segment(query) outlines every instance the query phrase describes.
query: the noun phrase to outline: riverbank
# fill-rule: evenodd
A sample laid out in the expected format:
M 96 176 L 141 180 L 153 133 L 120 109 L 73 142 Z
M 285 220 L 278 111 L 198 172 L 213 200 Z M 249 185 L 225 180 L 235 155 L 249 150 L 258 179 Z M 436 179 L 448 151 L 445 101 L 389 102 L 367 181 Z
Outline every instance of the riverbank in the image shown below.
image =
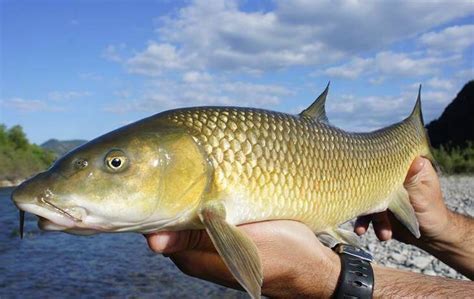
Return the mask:
M 12 180 L 2 179 L 4 180 L 0 180 L 0 188 L 13 187 L 20 185 L 25 179 L 16 179 Z

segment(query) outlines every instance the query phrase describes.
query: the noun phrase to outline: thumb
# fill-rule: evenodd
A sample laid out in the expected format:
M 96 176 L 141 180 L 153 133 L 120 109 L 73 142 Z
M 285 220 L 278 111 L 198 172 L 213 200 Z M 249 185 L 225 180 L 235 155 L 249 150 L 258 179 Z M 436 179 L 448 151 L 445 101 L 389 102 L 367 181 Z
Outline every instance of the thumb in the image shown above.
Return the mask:
M 421 157 L 417 157 L 412 163 L 408 171 L 404 184 L 406 188 L 412 188 L 421 183 L 421 174 L 426 166 L 430 162 L 425 158 Z
M 431 210 L 435 207 L 434 203 L 442 204 L 442 197 L 438 177 L 436 172 L 431 163 L 427 158 L 417 157 L 412 163 L 405 180 L 404 185 L 409 195 L 410 201 L 417 213 L 422 213 Z
M 412 163 L 408 171 L 407 175 L 405 179 L 404 186 L 410 194 L 410 190 L 414 191 L 424 185 L 431 188 L 439 188 L 438 176 L 436 171 L 429 160 L 423 157 L 417 157 Z
M 204 230 L 187 230 L 183 231 L 166 231 L 153 233 L 144 235 L 147 240 L 148 245 L 152 251 L 163 254 L 170 254 L 182 251 L 194 249 L 207 249 L 212 248 L 212 244 Z

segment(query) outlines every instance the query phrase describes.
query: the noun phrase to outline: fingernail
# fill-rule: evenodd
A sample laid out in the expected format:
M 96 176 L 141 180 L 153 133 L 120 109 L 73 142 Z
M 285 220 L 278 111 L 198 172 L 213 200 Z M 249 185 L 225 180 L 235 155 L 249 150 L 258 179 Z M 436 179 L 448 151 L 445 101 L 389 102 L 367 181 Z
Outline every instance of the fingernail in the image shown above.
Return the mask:
M 170 239 L 171 239 L 169 235 L 167 234 L 163 235 L 157 235 L 157 236 L 155 240 L 157 248 L 161 248 L 160 249 L 162 252 L 165 248 L 169 247 Z
M 161 232 L 163 233 L 158 233 L 151 235 L 150 236 L 150 240 L 153 245 L 154 246 L 152 246 L 154 250 L 162 253 L 166 251 L 168 251 L 175 245 L 176 241 L 176 233 L 170 232 Z
M 420 170 L 424 168 L 426 161 L 426 159 L 424 158 L 420 158 L 418 164 Z

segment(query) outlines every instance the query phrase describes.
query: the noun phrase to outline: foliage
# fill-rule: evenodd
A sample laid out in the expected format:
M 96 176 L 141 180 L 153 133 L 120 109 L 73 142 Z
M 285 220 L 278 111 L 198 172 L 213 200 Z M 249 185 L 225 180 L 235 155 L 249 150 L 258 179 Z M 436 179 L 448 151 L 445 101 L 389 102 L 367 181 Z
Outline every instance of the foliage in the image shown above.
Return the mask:
M 10 180 L 23 179 L 43 170 L 50 166 L 55 158 L 54 154 L 48 151 L 43 150 L 42 148 L 29 142 L 21 126 L 16 125 L 8 129 L 5 125 L 0 124 L 0 180 Z
M 433 149 L 433 154 L 436 160 L 440 167 L 442 172 L 449 174 L 462 173 L 467 173 L 474 174 L 474 142 L 468 141 L 466 147 L 446 147 L 442 146 L 438 149 Z

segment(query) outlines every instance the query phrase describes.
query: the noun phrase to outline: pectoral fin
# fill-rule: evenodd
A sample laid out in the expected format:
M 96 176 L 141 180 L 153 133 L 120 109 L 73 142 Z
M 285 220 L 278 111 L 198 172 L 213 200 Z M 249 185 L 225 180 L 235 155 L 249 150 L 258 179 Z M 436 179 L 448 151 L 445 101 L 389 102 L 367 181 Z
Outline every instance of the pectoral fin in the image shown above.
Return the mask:
M 216 249 L 233 275 L 246 291 L 254 298 L 260 298 L 261 294 L 261 286 L 263 282 L 263 275 L 262 268 L 258 251 L 254 243 L 243 233 L 235 226 L 226 222 L 226 215 L 225 206 L 220 202 L 212 201 L 205 204 L 200 211 L 199 216 L 206 229 Z
M 416 238 L 420 237 L 419 225 L 413 208 L 409 201 L 409 196 L 405 188 L 402 185 L 393 195 L 392 193 L 392 198 L 389 204 L 388 208 L 394 215 Z

